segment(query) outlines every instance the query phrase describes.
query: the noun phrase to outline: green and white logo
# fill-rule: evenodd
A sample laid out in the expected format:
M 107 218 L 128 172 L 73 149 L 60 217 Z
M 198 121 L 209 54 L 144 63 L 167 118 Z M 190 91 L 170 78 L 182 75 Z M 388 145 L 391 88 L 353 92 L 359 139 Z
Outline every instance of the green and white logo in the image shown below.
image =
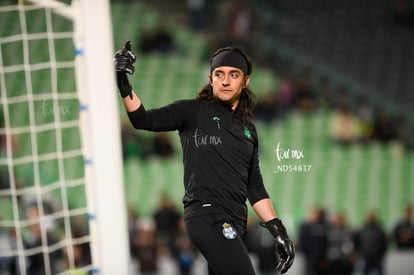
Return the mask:
M 251 138 L 251 134 L 248 128 L 246 127 L 244 127 L 244 135 L 248 138 L 250 139 Z
M 215 117 L 214 115 L 213 120 L 216 121 L 218 129 L 220 129 L 220 118 L 216 116 Z

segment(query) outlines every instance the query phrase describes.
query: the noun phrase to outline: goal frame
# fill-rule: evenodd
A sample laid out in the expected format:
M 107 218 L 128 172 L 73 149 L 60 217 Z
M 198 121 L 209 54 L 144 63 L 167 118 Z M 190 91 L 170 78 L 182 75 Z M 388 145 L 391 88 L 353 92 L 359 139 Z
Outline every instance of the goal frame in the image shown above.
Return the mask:
M 28 0 L 33 4 L 49 9 L 55 13 L 73 20 L 74 33 L 77 91 L 80 103 L 81 142 L 84 153 L 86 192 L 90 232 L 93 273 L 108 275 L 117 274 L 129 274 L 130 257 L 129 252 L 127 223 L 126 204 L 124 189 L 120 121 L 113 66 L 113 40 L 112 25 L 109 0 L 75 0 L 69 5 L 53 0 Z

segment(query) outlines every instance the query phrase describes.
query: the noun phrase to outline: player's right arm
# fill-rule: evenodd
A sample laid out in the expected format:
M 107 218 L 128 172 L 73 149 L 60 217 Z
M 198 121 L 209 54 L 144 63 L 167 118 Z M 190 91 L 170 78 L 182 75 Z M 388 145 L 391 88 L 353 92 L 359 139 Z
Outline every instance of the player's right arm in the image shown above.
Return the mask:
M 124 47 L 115 53 L 114 61 L 117 85 L 130 121 L 134 128 L 139 129 L 143 129 L 151 131 L 170 131 L 180 129 L 189 118 L 189 113 L 195 113 L 191 108 L 196 108 L 191 104 L 187 104 L 182 101 L 173 103 L 160 108 L 150 110 L 146 110 L 140 99 L 133 90 L 128 78 L 127 74 L 132 75 L 135 70 L 134 63 L 136 59 L 135 55 L 131 52 L 131 45 L 130 41 L 127 41 Z
M 135 70 L 134 63 L 136 59 L 135 55 L 131 52 L 131 42 L 127 41 L 123 48 L 115 53 L 114 60 L 115 69 L 116 73 L 116 79 L 118 88 L 121 96 L 123 100 L 123 103 L 127 112 L 132 112 L 137 110 L 141 105 L 141 101 L 138 96 L 134 92 L 130 83 L 128 79 L 127 74 L 133 74 Z

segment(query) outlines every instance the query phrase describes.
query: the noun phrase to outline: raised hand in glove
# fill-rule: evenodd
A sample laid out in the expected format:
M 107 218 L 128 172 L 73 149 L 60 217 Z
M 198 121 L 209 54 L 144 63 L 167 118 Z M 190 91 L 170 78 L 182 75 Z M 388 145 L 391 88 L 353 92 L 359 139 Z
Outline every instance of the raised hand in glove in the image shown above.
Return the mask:
M 283 274 L 292 266 L 294 260 L 295 254 L 295 250 L 294 246 L 292 242 L 289 238 L 287 234 L 286 230 L 280 219 L 275 218 L 265 223 L 261 223 L 261 225 L 267 228 L 273 236 L 274 238 L 276 249 L 279 255 L 280 260 L 276 268 L 277 271 Z
M 137 57 L 132 53 L 131 48 L 131 41 L 127 41 L 122 49 L 116 52 L 114 58 L 114 62 L 116 74 L 117 85 L 121 95 L 123 99 L 128 96 L 132 99 L 132 87 L 129 82 L 127 75 L 127 73 L 132 75 L 135 70 L 134 63 Z

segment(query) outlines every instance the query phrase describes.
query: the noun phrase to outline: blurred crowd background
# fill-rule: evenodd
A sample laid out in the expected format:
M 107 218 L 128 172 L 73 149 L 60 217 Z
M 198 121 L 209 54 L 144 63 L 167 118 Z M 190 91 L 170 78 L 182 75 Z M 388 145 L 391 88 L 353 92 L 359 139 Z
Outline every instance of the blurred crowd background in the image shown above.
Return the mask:
M 199 58 L 205 67 L 211 53 L 218 47 L 232 45 L 241 47 L 252 57 L 254 66 L 253 80 L 259 73 L 255 69 L 262 69 L 278 80 L 272 85 L 253 86 L 257 95 L 256 122 L 266 128 L 281 124 L 292 115 L 311 116 L 327 110 L 325 131 L 330 143 L 347 151 L 356 146 L 357 150 L 378 144 L 392 156 L 413 155 L 413 126 L 414 54 L 414 2 L 407 0 L 330 1 L 326 0 L 269 1 L 213 1 L 194 0 L 172 1 L 141 1 L 160 14 L 159 21 L 151 28 L 145 25 L 137 27 L 138 37 L 135 49 L 138 54 L 137 71 L 141 70 L 139 55 L 188 56 Z M 292 270 L 298 274 L 409 274 L 405 267 L 392 271 L 387 263 L 394 267 L 401 262 L 385 260 L 389 251 L 411 251 L 408 257 L 413 257 L 414 224 L 412 218 L 412 196 L 398 198 L 398 210 L 389 215 L 386 222 L 382 220 L 384 213 L 380 200 L 364 208 L 353 204 L 359 200 L 345 201 L 344 206 L 328 205 L 316 199 L 305 208 L 290 228 L 295 238 L 302 268 Z M 175 206 L 157 210 L 145 219 L 155 235 L 155 240 L 161 241 L 162 254 L 166 252 L 163 242 L 182 274 L 189 274 L 189 269 L 194 271 L 197 255 L 183 232 L 179 199 L 173 191 L 171 200 L 175 202 Z M 165 133 L 140 137 L 139 144 L 131 145 L 136 138 L 125 125 L 124 136 L 134 150 L 124 149 L 125 160 L 138 152 L 143 159 L 170 158 L 180 154 L 173 137 Z M 264 232 L 253 218 L 250 224 L 250 249 L 260 274 L 274 274 L 275 254 L 270 237 Z M 176 214 L 169 214 L 172 221 L 169 230 L 160 218 L 167 208 L 176 209 Z M 146 262 L 137 246 L 139 237 L 131 245 L 131 251 L 138 263 Z M 358 222 L 349 222 L 348 216 L 354 208 L 361 209 Z M 412 195 L 413 177 L 409 176 L 403 180 L 408 187 L 407 192 Z M 177 25 L 185 28 L 193 34 L 184 38 L 176 29 Z M 154 100 L 143 91 L 150 105 L 159 106 Z M 384 190 L 379 182 L 370 190 Z M 157 269 L 153 258 L 148 271 Z M 202 43 L 194 45 L 191 39 L 201 39 Z M 371 169 L 380 174 L 380 168 L 373 165 Z M 121 44 L 123 36 L 119 34 L 116 43 Z M 191 97 L 191 93 L 182 92 L 182 97 Z M 190 81 L 184 77 L 178 81 Z M 406 256 L 400 256 L 407 264 Z M 356 180 L 363 184 L 364 178 Z M 196 70 L 193 66 L 186 71 Z

